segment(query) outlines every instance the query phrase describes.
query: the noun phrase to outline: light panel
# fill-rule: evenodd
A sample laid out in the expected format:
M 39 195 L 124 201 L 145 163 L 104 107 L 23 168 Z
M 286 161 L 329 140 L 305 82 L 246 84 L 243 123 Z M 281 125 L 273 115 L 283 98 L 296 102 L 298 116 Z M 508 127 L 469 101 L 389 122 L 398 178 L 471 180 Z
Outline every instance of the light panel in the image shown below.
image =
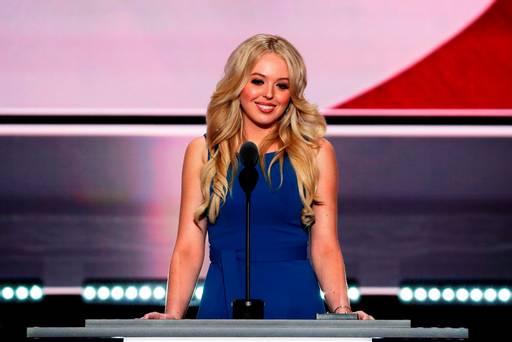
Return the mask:
M 28 283 L 22 283 L 8 282 L 10 283 L 0 284 L 0 302 L 33 302 L 42 300 L 44 296 L 43 289 L 40 284 Z
M 417 284 L 413 285 L 409 284 L 404 284 L 400 289 L 398 297 L 403 304 L 431 304 L 484 305 L 510 304 L 511 300 L 511 291 L 509 287 L 484 285 L 467 284 L 465 285 L 461 284 L 449 286 L 441 286 Z
M 166 291 L 166 284 L 164 280 L 156 281 L 123 281 L 115 282 L 105 281 L 89 282 L 83 286 L 81 292 L 82 298 L 85 302 L 95 304 L 119 304 L 142 305 L 165 305 Z M 201 279 L 196 285 L 191 299 L 190 306 L 198 306 L 203 294 L 203 282 Z

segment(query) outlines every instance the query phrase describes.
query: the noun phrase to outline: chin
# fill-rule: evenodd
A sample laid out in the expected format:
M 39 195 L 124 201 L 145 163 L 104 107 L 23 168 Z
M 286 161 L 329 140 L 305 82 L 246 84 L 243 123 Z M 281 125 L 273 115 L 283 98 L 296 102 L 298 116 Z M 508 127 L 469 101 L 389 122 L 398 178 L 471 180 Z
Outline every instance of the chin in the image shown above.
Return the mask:
M 262 120 L 254 121 L 258 126 L 266 128 L 269 128 L 276 124 L 278 124 L 277 123 L 281 117 L 282 116 L 276 116 L 278 117 L 269 118 L 265 118 Z

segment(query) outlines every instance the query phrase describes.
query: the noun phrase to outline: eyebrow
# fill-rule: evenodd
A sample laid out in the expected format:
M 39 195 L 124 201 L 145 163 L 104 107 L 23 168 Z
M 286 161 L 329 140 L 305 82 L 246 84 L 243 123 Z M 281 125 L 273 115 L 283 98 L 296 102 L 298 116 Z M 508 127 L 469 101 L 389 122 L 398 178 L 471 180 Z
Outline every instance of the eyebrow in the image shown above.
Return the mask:
M 251 76 L 256 75 L 258 75 L 264 78 L 266 78 L 266 76 L 260 73 L 254 72 L 256 73 L 252 73 Z M 279 80 L 285 80 L 289 81 L 289 78 L 285 77 L 281 77 L 281 78 L 276 79 Z

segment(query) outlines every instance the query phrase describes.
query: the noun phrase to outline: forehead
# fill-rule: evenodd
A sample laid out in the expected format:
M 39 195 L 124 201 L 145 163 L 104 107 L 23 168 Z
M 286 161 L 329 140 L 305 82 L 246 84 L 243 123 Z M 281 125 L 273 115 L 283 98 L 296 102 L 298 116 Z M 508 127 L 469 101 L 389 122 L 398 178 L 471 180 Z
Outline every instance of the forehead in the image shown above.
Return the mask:
M 289 76 L 288 67 L 286 61 L 280 56 L 274 53 L 266 53 L 260 56 L 252 68 L 251 73 L 258 73 L 270 78 L 288 78 Z

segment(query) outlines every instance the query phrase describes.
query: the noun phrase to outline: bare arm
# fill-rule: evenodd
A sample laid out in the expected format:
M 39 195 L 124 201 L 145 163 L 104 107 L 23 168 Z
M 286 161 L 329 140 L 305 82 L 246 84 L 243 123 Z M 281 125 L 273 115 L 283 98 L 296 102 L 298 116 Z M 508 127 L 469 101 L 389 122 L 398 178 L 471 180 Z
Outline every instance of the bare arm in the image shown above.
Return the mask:
M 181 319 L 186 311 L 200 271 L 203 264 L 206 232 L 206 219 L 202 219 L 197 225 L 193 220 L 194 212 L 203 199 L 201 191 L 200 172 L 207 158 L 204 137 L 194 139 L 189 145 L 185 153 L 182 175 L 181 199 L 178 232 L 176 242 L 170 264 L 168 276 L 166 305 L 164 314 L 155 312 L 146 314 L 143 318 L 150 319 Z
M 317 165 L 319 169 L 319 180 L 317 192 L 320 203 L 313 207 L 315 215 L 315 223 L 311 230 L 311 257 L 313 266 L 321 287 L 325 295 L 325 299 L 330 311 L 340 313 L 351 312 L 344 262 L 338 239 L 337 226 L 337 203 L 338 175 L 335 151 L 331 144 L 327 140 L 323 140 L 317 158 Z M 374 318 L 359 310 L 357 313 L 360 319 L 372 319 Z

